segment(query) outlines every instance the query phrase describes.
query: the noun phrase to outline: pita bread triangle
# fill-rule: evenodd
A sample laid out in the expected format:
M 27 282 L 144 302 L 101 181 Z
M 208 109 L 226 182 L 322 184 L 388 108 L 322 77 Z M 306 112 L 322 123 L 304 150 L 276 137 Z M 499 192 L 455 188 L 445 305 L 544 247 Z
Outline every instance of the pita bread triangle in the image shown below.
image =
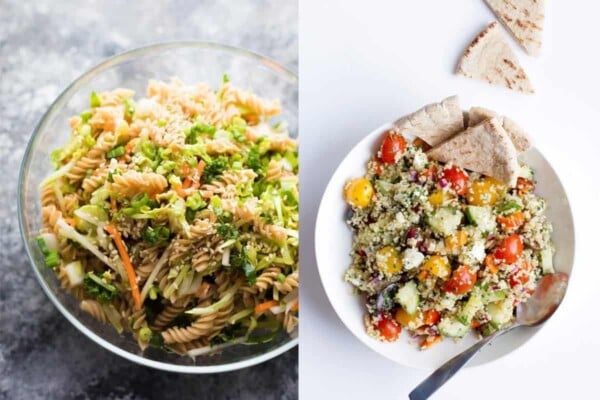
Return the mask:
M 501 86 L 526 93 L 534 93 L 533 87 L 526 74 L 506 40 L 505 40 L 498 23 L 494 21 L 474 39 L 465 51 L 458 64 L 456 73 L 471 78 L 483 80 L 491 84 Z
M 458 134 L 428 151 L 427 155 L 433 159 L 442 162 L 451 162 L 460 167 L 492 177 L 501 181 L 513 188 L 516 184 L 519 168 L 516 149 L 498 119 L 492 118 L 485 121 Z
M 438 103 L 429 104 L 416 111 L 397 120 L 394 124 L 401 133 L 407 133 L 418 137 L 425 141 L 429 145 L 434 146 L 440 143 L 464 129 L 464 119 L 457 95 L 445 99 Z
M 529 54 L 535 56 L 539 55 L 540 50 L 542 43 L 542 39 L 544 19 L 545 0 L 485 0 L 492 10 L 513 35 L 517 41 L 525 50 Z
M 468 113 L 468 128 L 479 124 L 485 120 L 493 118 L 497 118 L 508 135 L 519 154 L 526 151 L 532 146 L 532 140 L 525 130 L 519 126 L 516 122 L 509 118 L 500 116 L 494 111 L 481 107 L 471 107 Z

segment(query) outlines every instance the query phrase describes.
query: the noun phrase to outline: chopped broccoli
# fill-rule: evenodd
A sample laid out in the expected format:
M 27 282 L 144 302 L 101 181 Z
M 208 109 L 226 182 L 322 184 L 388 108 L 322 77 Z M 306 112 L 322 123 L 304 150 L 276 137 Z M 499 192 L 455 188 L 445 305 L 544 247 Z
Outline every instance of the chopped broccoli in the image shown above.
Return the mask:
M 220 156 L 210 162 L 205 166 L 202 176 L 203 181 L 210 183 L 217 176 L 222 174 L 228 167 L 228 163 L 227 158 L 223 156 Z
M 239 235 L 239 231 L 231 224 L 229 223 L 218 223 L 216 229 L 218 234 L 221 236 L 226 240 L 232 239 L 236 239 Z
M 88 272 L 84 278 L 83 285 L 84 289 L 87 293 L 101 302 L 110 302 L 114 299 L 120 295 L 118 289 L 104 279 L 99 277 L 92 272 Z
M 231 266 L 235 268 L 239 268 L 243 271 L 247 281 L 250 285 L 254 285 L 256 282 L 256 269 L 251 263 L 248 257 L 245 247 L 242 247 L 240 253 L 233 253 L 230 260 Z

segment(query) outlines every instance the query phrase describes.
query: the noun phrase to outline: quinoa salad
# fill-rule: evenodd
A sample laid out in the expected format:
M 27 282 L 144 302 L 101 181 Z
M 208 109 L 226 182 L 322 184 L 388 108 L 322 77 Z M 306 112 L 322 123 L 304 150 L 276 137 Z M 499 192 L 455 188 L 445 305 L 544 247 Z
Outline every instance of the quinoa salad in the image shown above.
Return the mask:
M 517 184 L 512 184 L 463 168 L 452 162 L 438 162 L 427 155 L 428 144 L 419 138 L 409 142 L 397 129 L 383 132 L 381 147 L 368 163 L 365 175 L 348 181 L 344 188 L 344 196 L 351 209 L 347 222 L 353 233 L 352 262 L 344 277 L 366 300 L 365 326 L 369 334 L 382 341 L 392 342 L 400 339 L 402 329 L 418 341 L 421 349 L 426 349 L 446 338 L 460 339 L 472 330 L 485 336 L 513 322 L 516 304 L 527 301 L 541 276 L 554 272 L 552 261 L 554 249 L 551 239 L 552 226 L 545 216 L 546 201 L 535 194 L 535 175 L 531 168 L 519 162 Z

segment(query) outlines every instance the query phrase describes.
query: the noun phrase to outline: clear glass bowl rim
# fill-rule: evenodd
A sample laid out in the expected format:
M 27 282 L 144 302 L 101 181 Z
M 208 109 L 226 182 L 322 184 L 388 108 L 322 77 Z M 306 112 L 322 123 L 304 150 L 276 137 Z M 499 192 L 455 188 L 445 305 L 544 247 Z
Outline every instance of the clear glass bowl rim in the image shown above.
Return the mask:
M 88 70 L 69 84 L 49 107 L 35 127 L 26 147 L 20 168 L 18 180 L 18 196 L 17 211 L 21 236 L 24 243 L 28 258 L 37 280 L 47 296 L 68 321 L 89 338 L 96 343 L 115 354 L 138 364 L 157 369 L 171 372 L 201 374 L 207 374 L 231 371 L 255 365 L 271 359 L 295 347 L 298 343 L 298 338 L 293 338 L 279 347 L 246 360 L 218 365 L 202 366 L 177 365 L 153 360 L 128 352 L 114 345 L 92 331 L 83 324 L 63 306 L 46 283 L 36 266 L 35 260 L 31 252 L 29 239 L 26 234 L 23 216 L 24 187 L 23 183 L 30 161 L 30 155 L 39 133 L 45 126 L 49 117 L 81 86 L 103 71 L 113 66 L 144 55 L 171 49 L 184 48 L 213 49 L 231 53 L 237 56 L 255 60 L 272 70 L 297 84 L 298 78 L 296 74 L 269 58 L 248 50 L 213 42 L 191 41 L 178 41 L 153 44 L 133 49 L 113 56 L 100 63 Z

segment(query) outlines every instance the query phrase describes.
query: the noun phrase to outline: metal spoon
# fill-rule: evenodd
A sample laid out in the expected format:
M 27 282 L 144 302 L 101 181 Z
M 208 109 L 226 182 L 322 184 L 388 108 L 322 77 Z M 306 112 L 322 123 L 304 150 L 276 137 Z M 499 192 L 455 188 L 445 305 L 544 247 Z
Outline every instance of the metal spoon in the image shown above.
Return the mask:
M 423 400 L 427 399 L 466 364 L 476 353 L 488 343 L 507 332 L 521 326 L 534 326 L 543 323 L 553 314 L 560 304 L 565 294 L 569 275 L 562 273 L 556 273 L 545 276 L 539 281 L 535 291 L 526 303 L 521 303 L 517 306 L 516 319 L 515 323 L 484 338 L 443 365 L 416 387 L 409 395 L 409 400 Z

